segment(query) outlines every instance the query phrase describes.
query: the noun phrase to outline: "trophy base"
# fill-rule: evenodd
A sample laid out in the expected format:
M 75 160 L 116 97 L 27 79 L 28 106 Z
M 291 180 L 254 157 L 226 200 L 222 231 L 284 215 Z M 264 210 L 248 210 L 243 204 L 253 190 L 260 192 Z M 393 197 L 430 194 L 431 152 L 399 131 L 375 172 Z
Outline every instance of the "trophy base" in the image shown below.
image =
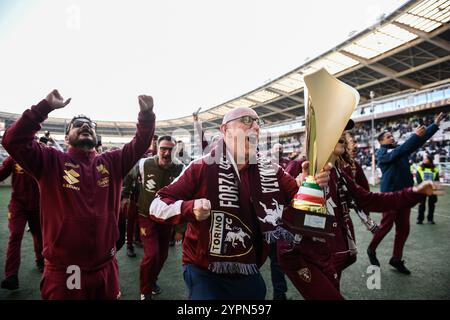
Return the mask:
M 325 214 L 302 210 L 296 209 L 292 207 L 287 207 L 283 212 L 282 218 L 283 224 L 285 224 L 291 232 L 299 234 L 303 236 L 318 237 L 324 238 L 325 237 L 329 238 L 335 236 L 334 231 L 335 219 L 336 218 L 332 215 Z

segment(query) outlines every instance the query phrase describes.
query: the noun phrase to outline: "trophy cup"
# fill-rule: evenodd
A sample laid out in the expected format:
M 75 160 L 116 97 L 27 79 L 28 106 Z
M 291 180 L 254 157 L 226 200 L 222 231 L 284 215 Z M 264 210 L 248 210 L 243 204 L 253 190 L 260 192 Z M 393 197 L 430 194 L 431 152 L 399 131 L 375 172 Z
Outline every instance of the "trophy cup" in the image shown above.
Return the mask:
M 325 69 L 321 69 L 304 77 L 305 86 L 304 90 L 306 122 L 306 152 L 309 163 L 309 170 L 308 175 L 301 185 L 290 206 L 285 209 L 282 217 L 283 221 L 293 232 L 301 235 L 323 237 L 330 237 L 334 236 L 333 228 L 335 223 L 335 219 L 332 211 L 328 210 L 325 197 L 324 190 L 315 182 L 314 177 L 327 163 L 348 121 L 359 102 L 359 95 L 356 90 L 332 76 Z

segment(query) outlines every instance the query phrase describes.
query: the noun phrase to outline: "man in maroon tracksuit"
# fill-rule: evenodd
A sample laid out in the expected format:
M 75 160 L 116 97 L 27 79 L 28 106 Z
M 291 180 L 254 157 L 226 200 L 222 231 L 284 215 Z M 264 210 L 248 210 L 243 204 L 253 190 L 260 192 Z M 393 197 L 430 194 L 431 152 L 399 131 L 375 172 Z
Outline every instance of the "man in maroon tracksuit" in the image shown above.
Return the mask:
M 158 192 L 158 197 L 151 203 L 150 214 L 153 218 L 176 224 L 181 221 L 188 222 L 183 248 L 184 279 L 189 292 L 189 299 L 264 299 L 266 292 L 265 284 L 258 270 L 264 263 L 268 255 L 269 248 L 268 244 L 285 235 L 286 231 L 279 227 L 283 207 L 289 204 L 298 189 L 296 181 L 279 166 L 268 159 L 257 155 L 256 149 L 259 132 L 259 117 L 252 108 L 236 108 L 225 114 L 221 127 L 222 139 L 209 154 L 192 162 L 178 179 Z M 317 178 L 319 184 L 327 184 L 329 178 L 327 172 L 321 172 Z
M 140 242 L 139 228 L 138 217 L 137 204 L 139 193 L 139 183 L 134 175 L 136 171 L 131 170 L 124 179 L 121 199 L 121 207 L 119 220 L 122 228 L 122 232 L 126 234 L 126 240 L 124 234 L 122 241 L 125 241 L 127 246 L 127 257 L 136 257 L 133 244 L 134 238 Z M 157 145 L 158 135 L 153 135 L 151 146 L 143 156 L 145 158 L 154 156 L 157 152 Z
M 11 199 L 8 208 L 8 225 L 10 232 L 5 267 L 5 278 L 1 284 L 2 288 L 13 290 L 19 288 L 18 275 L 21 258 L 20 250 L 23 236 L 26 224 L 28 222 L 33 239 L 36 260 L 36 264 L 40 272 L 43 272 L 44 264 L 44 260 L 42 254 L 42 236 L 39 221 L 39 189 L 35 180 L 23 170 L 23 168 L 10 157 L 7 157 L 0 167 L 0 181 L 5 180 L 8 176 L 12 174 L 12 190 Z
M 135 169 L 139 187 L 138 210 L 139 218 L 140 234 L 144 249 L 144 256 L 142 259 L 140 267 L 140 287 L 142 300 L 152 300 L 152 294 L 159 294 L 161 290 L 157 283 L 157 279 L 162 268 L 168 256 L 169 243 L 172 232 L 172 225 L 158 223 L 152 220 L 149 216 L 149 208 L 158 190 L 168 185 L 180 174 L 184 167 L 182 163 L 175 163 L 172 159 L 172 151 L 175 146 L 175 142 L 171 136 L 161 136 L 158 140 L 158 153 L 153 157 L 145 159 L 141 159 Z
M 94 149 L 96 145 L 96 126 L 90 119 L 84 116 L 75 117 L 68 125 L 65 140 L 69 146 L 67 154 L 52 148 L 45 148 L 33 141 L 34 134 L 41 129 L 41 124 L 51 111 L 67 106 L 71 99 L 65 101 L 56 89 L 42 101 L 28 110 L 5 132 L 2 143 L 5 148 L 18 163 L 38 181 L 40 189 L 41 218 L 45 264 L 45 268 L 41 286 L 41 295 L 43 299 L 117 299 L 119 295 L 118 266 L 115 258 L 118 235 L 118 220 L 122 179 L 149 147 L 154 130 L 155 116 L 153 112 L 153 99 L 149 96 L 139 96 L 140 111 L 136 134 L 132 141 L 120 149 L 98 155 Z

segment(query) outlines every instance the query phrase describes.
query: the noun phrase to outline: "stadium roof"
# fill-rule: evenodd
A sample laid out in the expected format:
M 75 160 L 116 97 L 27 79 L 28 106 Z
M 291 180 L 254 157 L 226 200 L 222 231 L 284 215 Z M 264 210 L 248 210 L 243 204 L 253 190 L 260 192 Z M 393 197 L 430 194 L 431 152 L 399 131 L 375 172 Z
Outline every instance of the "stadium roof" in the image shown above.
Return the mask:
M 274 124 L 304 116 L 303 89 L 303 76 L 323 67 L 343 81 L 357 89 L 361 96 L 361 104 L 369 100 L 371 90 L 379 98 L 405 91 L 425 89 L 449 82 L 450 76 L 450 0 L 412 0 L 382 19 L 375 25 L 353 36 L 343 43 L 259 88 L 198 114 L 205 130 L 218 127 L 224 114 L 232 108 L 243 106 L 252 107 L 269 124 Z M 99 133 L 106 136 L 129 136 L 135 134 L 135 122 L 114 122 L 98 121 Z M 178 129 L 193 130 L 192 115 L 185 117 L 161 121 L 157 121 L 157 134 L 169 134 Z M 68 119 L 49 118 L 44 125 L 44 129 L 61 132 Z M 13 119 L 18 115 L 0 112 L 0 118 Z

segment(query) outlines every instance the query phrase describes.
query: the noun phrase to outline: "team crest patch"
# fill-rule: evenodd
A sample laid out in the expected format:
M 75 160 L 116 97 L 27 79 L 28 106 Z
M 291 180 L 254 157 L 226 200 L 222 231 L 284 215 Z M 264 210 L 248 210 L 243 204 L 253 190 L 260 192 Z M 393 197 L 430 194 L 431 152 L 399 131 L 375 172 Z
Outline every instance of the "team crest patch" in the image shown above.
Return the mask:
M 15 166 L 15 170 L 16 174 L 23 174 L 24 172 L 23 168 L 18 164 L 16 162 Z
M 140 229 L 140 235 L 145 237 L 146 236 L 147 236 L 146 232 L 146 228 L 142 227 Z
M 212 219 L 210 233 L 210 255 L 222 257 L 230 257 L 243 256 L 249 253 L 252 249 L 253 243 L 252 245 L 251 237 L 252 233 L 249 227 L 244 224 L 238 217 L 229 213 L 222 211 L 212 210 L 211 215 Z
M 109 174 L 109 171 L 108 171 L 106 166 L 102 164 L 101 164 L 97 166 L 96 167 L 97 171 L 102 174 Z
M 304 282 L 309 283 L 311 282 L 311 273 L 309 269 L 307 268 L 303 268 L 299 270 L 298 269 L 298 273 L 300 277 Z

